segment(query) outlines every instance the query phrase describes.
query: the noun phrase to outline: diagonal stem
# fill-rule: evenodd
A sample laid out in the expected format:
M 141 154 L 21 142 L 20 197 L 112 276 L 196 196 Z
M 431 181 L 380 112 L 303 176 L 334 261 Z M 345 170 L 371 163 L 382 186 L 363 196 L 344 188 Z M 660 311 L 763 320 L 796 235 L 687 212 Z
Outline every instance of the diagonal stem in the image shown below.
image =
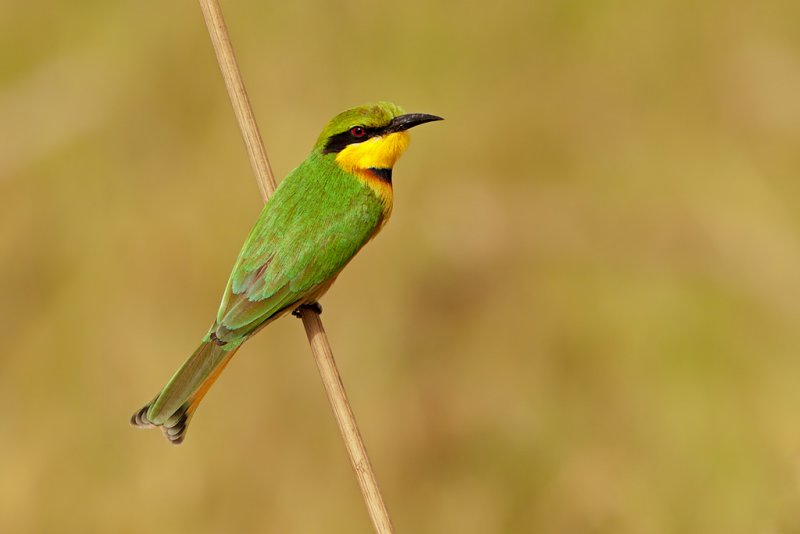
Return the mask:
M 327 336 L 318 313 L 309 307 L 303 306 L 300 313 L 312 351 L 360 487 L 366 505 L 376 533 L 381 534 L 392 534 L 394 530 L 373 472 L 371 464 L 343 386 Z M 239 70 L 218 0 L 200 0 L 201 7 L 225 83 L 262 197 L 265 202 L 277 187 Z
M 237 120 L 257 182 L 262 198 L 266 202 L 268 198 L 276 188 L 276 183 L 240 72 L 238 66 L 227 29 L 218 0 L 200 0 L 200 4 L 222 74 Z
M 330 345 L 319 314 L 311 308 L 305 306 L 300 309 L 304 326 L 324 385 L 357 478 L 375 530 L 378 534 L 389 534 L 395 532 L 390 519 L 381 494 L 357 424 L 346 395 L 345 390 L 334 359 Z

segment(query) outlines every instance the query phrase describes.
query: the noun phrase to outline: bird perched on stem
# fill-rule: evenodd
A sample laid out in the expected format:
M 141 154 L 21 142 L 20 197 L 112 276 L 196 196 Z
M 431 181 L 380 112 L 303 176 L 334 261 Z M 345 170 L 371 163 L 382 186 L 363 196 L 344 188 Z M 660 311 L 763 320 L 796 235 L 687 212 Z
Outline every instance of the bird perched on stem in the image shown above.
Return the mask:
M 392 167 L 410 143 L 407 129 L 442 118 L 426 114 L 406 114 L 396 104 L 381 102 L 347 110 L 334 117 L 323 130 L 309 156 L 285 178 L 265 205 L 241 250 L 232 271 L 213 324 L 198 347 L 154 399 L 132 416 L 131 423 L 138 427 L 160 427 L 170 443 L 179 444 L 184 440 L 188 424 L 199 403 L 240 346 L 263 327 L 280 316 L 303 306 L 319 307 L 317 302 L 352 258 L 386 223 L 393 209 Z

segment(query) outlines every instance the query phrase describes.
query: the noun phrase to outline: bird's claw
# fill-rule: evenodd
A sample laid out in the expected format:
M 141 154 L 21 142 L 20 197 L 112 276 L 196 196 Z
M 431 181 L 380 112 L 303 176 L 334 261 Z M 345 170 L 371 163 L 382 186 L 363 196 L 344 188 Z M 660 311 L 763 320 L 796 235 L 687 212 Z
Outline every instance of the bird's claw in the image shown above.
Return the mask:
M 302 309 L 305 308 L 310 310 L 314 312 L 318 315 L 322 315 L 322 308 L 319 302 L 314 302 L 310 303 L 301 305 L 292 312 L 292 315 L 299 318 L 302 318 Z

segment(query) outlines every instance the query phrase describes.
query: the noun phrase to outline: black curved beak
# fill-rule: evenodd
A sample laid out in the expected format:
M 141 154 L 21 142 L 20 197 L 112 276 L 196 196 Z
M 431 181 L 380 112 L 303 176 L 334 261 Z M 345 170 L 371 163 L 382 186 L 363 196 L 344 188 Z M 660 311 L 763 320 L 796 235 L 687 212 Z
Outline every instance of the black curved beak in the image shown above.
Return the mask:
M 404 131 L 416 126 L 429 122 L 443 120 L 443 118 L 438 116 L 427 114 L 414 113 L 412 114 L 406 114 L 395 117 L 388 126 L 385 131 L 388 133 Z

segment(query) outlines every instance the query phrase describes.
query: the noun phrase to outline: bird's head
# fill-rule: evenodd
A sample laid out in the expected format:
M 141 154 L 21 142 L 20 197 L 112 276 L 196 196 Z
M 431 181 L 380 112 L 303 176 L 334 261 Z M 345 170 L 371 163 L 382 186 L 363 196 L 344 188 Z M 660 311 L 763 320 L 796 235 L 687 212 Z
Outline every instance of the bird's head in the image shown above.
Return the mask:
M 381 102 L 345 110 L 332 119 L 322 132 L 314 148 L 326 155 L 332 155 L 340 166 L 348 172 L 391 169 L 409 143 L 408 129 L 421 124 L 443 119 L 439 116 L 424 114 L 405 114 L 402 108 L 390 102 Z

